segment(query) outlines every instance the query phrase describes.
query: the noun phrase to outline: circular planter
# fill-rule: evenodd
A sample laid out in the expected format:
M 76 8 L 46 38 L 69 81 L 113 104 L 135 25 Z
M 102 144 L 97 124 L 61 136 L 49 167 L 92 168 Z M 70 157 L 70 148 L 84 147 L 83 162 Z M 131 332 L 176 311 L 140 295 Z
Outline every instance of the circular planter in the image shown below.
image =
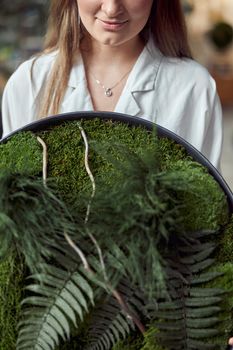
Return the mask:
M 23 127 L 23 128 L 17 130 L 3 139 L 2 139 L 1 144 L 7 143 L 9 139 L 10 144 L 12 136 L 14 136 L 22 131 L 31 131 L 31 132 L 39 133 L 42 132 L 42 140 L 43 138 L 47 146 L 48 145 L 48 153 L 52 155 L 50 160 L 49 166 L 51 170 L 53 167 L 51 159 L 53 155 L 55 159 L 56 155 L 59 155 L 61 160 L 59 163 L 59 168 L 64 159 L 66 158 L 68 151 L 71 151 L 72 161 L 74 159 L 76 165 L 79 163 L 77 162 L 78 157 L 76 157 L 77 153 L 74 152 L 79 151 L 80 149 L 80 144 L 76 143 L 75 144 L 71 142 L 76 142 L 76 136 L 77 136 L 76 130 L 75 132 L 68 135 L 73 135 L 69 138 L 69 136 L 67 138 L 67 145 L 65 139 L 67 134 L 59 134 L 60 135 L 59 144 L 56 144 L 55 148 L 50 148 L 52 143 L 49 138 L 51 134 L 56 133 L 55 127 L 61 125 L 61 128 L 56 129 L 63 129 L 63 124 L 68 122 L 72 122 L 77 120 L 83 120 L 83 125 L 85 125 L 85 121 L 87 126 L 86 132 L 90 136 L 90 140 L 95 138 L 92 136 L 92 132 L 95 133 L 97 129 L 101 143 L 108 142 L 109 139 L 113 140 L 112 145 L 115 147 L 114 140 L 110 138 L 112 133 L 115 136 L 115 133 L 118 135 L 116 136 L 117 143 L 119 134 L 117 134 L 117 127 L 114 130 L 112 128 L 112 120 L 117 126 L 118 124 L 126 124 L 130 128 L 126 127 L 129 137 L 131 139 L 131 130 L 130 127 L 142 127 L 145 129 L 143 130 L 143 137 L 138 136 L 139 134 L 135 134 L 131 141 L 136 150 L 136 141 L 139 140 L 141 146 L 142 145 L 142 148 L 145 148 L 145 138 L 147 138 L 147 130 L 149 135 L 148 139 L 151 137 L 152 140 L 152 146 L 154 146 L 154 140 L 151 134 L 155 128 L 158 136 L 162 139 L 163 138 L 174 141 L 176 144 L 183 146 L 186 152 L 183 152 L 186 158 L 186 152 L 196 161 L 194 165 L 196 171 L 198 169 L 198 172 L 200 169 L 205 174 L 204 180 L 200 180 L 199 177 L 196 178 L 197 181 L 203 181 L 203 185 L 199 192 L 203 195 L 200 197 L 204 204 L 203 206 L 200 205 L 201 202 L 195 202 L 195 205 L 193 207 L 195 209 L 194 211 L 189 210 L 189 205 L 196 194 L 196 188 L 194 190 L 190 191 L 189 196 L 187 196 L 184 188 L 184 191 L 181 195 L 184 194 L 185 200 L 186 200 L 185 205 L 183 205 L 183 208 L 188 208 L 188 210 L 186 211 L 184 216 L 192 224 L 192 215 L 194 219 L 194 222 L 197 217 L 201 216 L 202 212 L 205 212 L 204 224 L 202 227 L 205 226 L 208 218 L 211 218 L 211 214 L 210 215 L 208 209 L 211 208 L 211 203 L 215 203 L 215 197 L 209 197 L 207 192 L 210 192 L 208 186 L 206 185 L 208 181 L 205 180 L 208 178 L 214 185 L 217 188 L 217 191 L 221 194 L 221 197 L 224 201 L 224 213 L 226 213 L 226 217 L 230 216 L 230 214 L 233 212 L 233 195 L 226 183 L 222 177 L 212 164 L 197 150 L 182 138 L 172 132 L 158 125 L 156 125 L 151 122 L 139 118 L 132 117 L 128 115 L 118 113 L 110 113 L 110 112 L 74 112 L 74 113 L 61 114 L 37 121 Z M 190 232 L 194 234 L 194 238 L 196 237 L 195 234 L 197 234 L 197 241 L 199 238 L 198 237 L 199 234 L 201 235 L 204 234 L 204 238 L 203 241 L 200 241 L 200 245 L 197 247 L 200 248 L 199 255 L 196 260 L 196 250 L 193 251 L 190 247 L 192 244 L 186 246 L 182 246 L 182 240 L 179 241 L 179 238 L 177 238 L 177 241 L 173 240 L 169 243 L 169 250 L 171 248 L 169 259 L 170 260 L 174 259 L 175 265 L 174 271 L 177 268 L 177 252 L 179 252 L 178 255 L 181 254 L 182 257 L 184 253 L 184 260 L 187 258 L 187 261 L 189 261 L 190 255 L 192 253 L 194 254 L 194 258 L 192 257 L 191 261 L 194 261 L 199 264 L 200 261 L 198 259 L 204 259 L 200 260 L 204 267 L 201 267 L 200 271 L 200 266 L 197 267 L 197 271 L 199 273 L 199 271 L 203 272 L 204 269 L 209 266 L 209 260 L 207 259 L 213 250 L 213 246 L 211 246 L 212 243 L 208 242 L 207 246 L 206 245 L 206 234 L 211 234 L 211 230 L 208 232 L 204 230 L 204 231 L 197 232 L 199 230 L 195 228 L 195 224 L 193 229 L 190 230 L 194 230 Z M 133 229 L 131 228 L 126 230 L 125 232 L 126 241 L 123 247 L 128 247 L 128 244 L 130 248 L 129 242 L 134 241 L 137 233 L 137 226 L 133 226 Z M 25 153 L 27 153 L 23 147 L 17 147 L 19 145 L 12 139 L 13 145 L 11 154 L 14 160 L 19 158 L 18 153 L 14 151 L 18 148 L 23 156 L 22 158 L 24 158 Z M 143 241 L 141 233 L 144 234 L 144 231 L 140 231 L 140 244 L 138 246 L 143 247 L 143 252 L 148 252 L 148 246 L 144 246 L 144 242 L 147 242 L 148 237 L 145 235 Z M 147 228 L 151 222 L 149 217 L 149 221 L 147 216 L 143 216 L 144 219 L 141 219 L 142 216 L 142 211 L 138 211 L 139 213 L 140 220 L 145 220 L 147 224 L 143 226 Z M 107 127 L 110 125 L 110 133 L 106 133 L 105 136 L 103 137 L 104 132 L 103 129 L 105 129 L 105 123 L 101 122 L 102 120 L 107 122 L 110 121 L 108 124 Z M 113 189 L 108 187 L 108 192 L 111 198 L 114 198 L 115 202 L 120 203 L 119 199 L 117 202 L 116 198 L 119 198 L 117 196 L 115 198 Z M 118 217 L 119 213 L 115 214 L 113 210 L 113 215 L 117 218 L 118 222 L 124 222 L 124 215 Z M 73 163 L 69 163 L 69 166 L 66 169 L 68 176 L 72 177 L 71 167 L 73 167 Z M 175 178 L 181 180 L 182 184 L 186 181 L 185 178 L 182 178 L 182 175 L 180 177 L 179 174 L 181 173 L 175 173 Z M 122 140 L 122 144 L 124 143 L 126 133 L 123 132 L 121 138 L 121 134 L 119 138 L 119 144 Z M 92 156 L 90 156 L 91 164 L 95 172 L 94 162 L 99 156 L 91 158 Z M 162 152 L 158 153 L 167 156 L 170 151 L 169 148 L 164 149 L 168 150 L 166 154 L 166 151 L 163 153 L 164 148 L 160 148 Z M 135 166 L 133 166 L 133 173 L 136 173 L 141 181 L 141 171 L 135 172 Z M 165 207 L 165 213 L 167 214 L 174 204 L 173 201 L 170 207 Z M 143 254 L 142 261 L 139 259 L 144 267 L 148 265 L 144 265 L 144 259 L 146 261 L 146 254 Z M 6 162 L 3 161 L 3 164 L 6 164 L 6 167 L 8 163 L 9 153 L 6 152 Z M 188 288 L 194 287 L 194 292 L 196 291 L 196 285 L 188 284 Z M 127 283 L 129 282 L 129 290 L 131 288 L 131 283 L 133 281 L 129 280 L 127 275 Z M 148 163 L 153 165 L 154 152 L 152 157 Z M 95 125 L 91 122 L 92 119 L 99 119 Z M 154 193 L 159 193 L 160 188 L 155 187 Z M 158 234 L 159 230 L 154 229 L 153 234 L 155 236 Z M 218 209 L 221 208 L 218 206 L 215 209 L 217 214 L 222 211 Z M 68 347 L 61 348 L 62 350 L 70 349 L 71 347 L 70 344 L 67 345 Z M 172 146 L 176 149 L 182 149 L 182 147 L 176 147 L 176 145 L 173 145 L 173 142 L 171 142 Z M 181 233 L 180 226 L 177 231 L 178 232 L 177 237 L 181 237 L 179 236 Z M 210 288 L 207 287 L 207 291 L 203 293 L 207 293 L 209 298 L 209 294 L 211 287 Z M 204 282 L 203 279 L 201 283 L 207 283 L 210 281 L 206 281 L 206 276 L 204 276 Z M 130 184 L 134 182 L 134 178 L 129 177 Z M 137 210 L 134 210 L 135 207 L 129 207 L 132 208 L 131 213 L 136 213 Z M 78 123 L 72 123 L 76 129 L 78 129 Z M 53 217 L 53 215 L 49 215 L 47 210 L 48 210 L 46 205 L 46 214 L 47 216 Z M 183 163 L 178 163 L 181 164 L 182 170 L 185 172 L 185 166 L 183 166 Z M 32 135 L 29 133 L 29 137 L 36 139 L 35 135 Z M 75 193 L 74 196 L 76 200 L 80 196 Z M 126 213 L 126 217 L 129 216 L 129 211 L 126 210 L 124 213 Z M 128 191 L 130 195 L 128 196 L 130 198 L 132 194 L 132 198 L 137 198 L 133 197 L 132 192 Z M 215 334 L 211 333 L 212 329 L 210 331 L 209 336 L 210 338 Z M 15 202 L 13 202 L 13 214 L 15 210 Z M 102 244 L 106 249 L 105 243 L 102 240 L 100 244 Z M 68 125 L 69 133 L 73 127 Z M 199 210 L 199 213 L 195 215 L 194 212 L 197 209 Z M 103 220 L 104 214 L 100 215 L 100 220 Z M 144 286 L 139 285 L 142 291 L 144 291 Z M 113 350 L 121 349 L 122 350 L 128 349 L 124 347 L 124 348 L 117 348 Z M 208 170 L 206 170 L 199 166 L 200 163 L 203 166 Z M 30 151 L 32 149 L 34 150 L 34 148 L 30 146 L 33 144 L 29 144 Z M 100 225 L 101 221 L 97 220 L 97 226 Z M 13 161 L 13 170 L 18 168 L 17 167 L 14 168 L 15 162 Z M 92 203 L 94 208 L 92 213 L 93 216 L 95 211 L 94 204 Z M 96 216 L 94 216 L 94 220 L 92 221 L 92 225 L 95 222 Z M 106 230 L 108 235 L 111 234 L 110 230 Z M 34 151 L 32 151 L 32 159 L 35 155 Z M 16 169 L 16 176 L 20 175 L 20 171 L 18 173 Z M 222 238 L 225 239 L 224 232 L 222 232 Z M 167 140 L 162 140 L 162 144 L 167 142 Z M 144 294 L 145 300 L 147 300 L 147 294 Z M 62 217 L 57 216 L 59 218 L 59 225 Z M 41 164 L 39 168 L 39 173 L 41 173 Z M 150 191 L 150 187 L 148 191 L 150 195 L 153 191 Z M 51 177 L 56 177 L 57 174 L 51 175 Z M 21 217 L 19 222 L 21 226 L 22 218 Z M 226 339 L 221 340 L 221 343 L 224 343 Z M 108 170 L 104 172 L 104 174 L 108 174 Z M 117 188 L 118 192 L 121 192 L 121 189 Z M 113 229 L 113 235 L 115 235 L 115 229 Z M 43 131 L 49 131 L 48 133 L 43 133 Z M 190 173 L 188 179 L 192 178 L 192 175 L 190 176 Z M 77 187 L 77 181 L 75 180 L 75 185 Z M 111 246 L 109 245 L 109 251 L 111 251 Z M 124 287 L 125 281 L 123 281 L 122 285 Z M 186 298 L 189 297 L 189 294 L 185 295 Z M 96 211 L 98 217 L 98 207 Z M 38 239 L 39 235 L 36 235 L 36 239 Z M 19 136 L 19 140 L 20 140 L 21 135 L 16 136 L 17 137 Z M 191 216 L 185 214 L 191 213 Z M 217 231 L 215 233 L 217 233 L 219 225 L 216 229 Z M 136 274 L 134 270 L 132 275 Z M 46 143 L 46 138 L 48 136 L 47 143 Z M 66 125 L 64 125 L 64 129 L 66 129 Z M 39 151 L 42 153 L 38 145 Z M 197 284 L 201 282 L 193 282 Z M 199 340 L 194 339 L 198 343 Z M 77 167 L 80 173 L 80 168 Z M 143 177 L 143 182 L 146 179 Z M 103 192 L 106 197 L 106 192 Z M 114 221 L 111 221 L 111 226 Z M 98 232 L 94 230 L 95 234 Z M 160 187 L 161 183 L 158 182 Z M 73 192 L 71 191 L 69 193 L 72 193 L 73 196 Z M 203 287 L 201 284 L 200 289 Z M 153 204 L 156 207 L 155 202 Z M 59 264 L 62 259 L 59 260 Z M 195 326 L 194 326 L 194 332 L 195 332 Z M 170 331 L 169 335 L 172 335 Z M 219 187 L 218 184 L 220 185 L 221 189 Z M 27 210 L 26 217 L 28 214 Z M 189 230 L 187 233 L 190 234 Z M 81 157 L 83 157 L 83 152 Z M 177 159 L 175 154 L 175 159 Z M 77 235 L 79 231 L 77 230 Z M 204 260 L 206 256 L 206 261 Z M 51 286 L 49 286 L 49 291 Z M 98 126 L 101 127 L 98 129 Z M 61 151 L 64 149 L 64 152 Z M 166 170 L 163 172 L 166 173 Z M 212 176 L 209 176 L 208 173 Z M 104 211 L 101 211 L 102 214 Z M 122 218 L 119 220 L 119 217 Z M 152 224 L 151 226 L 155 227 Z M 151 244 L 150 240 L 148 241 Z M 159 349 L 156 347 L 156 350 Z M 104 126 L 102 130 L 102 126 Z M 192 160 L 190 162 L 193 163 Z M 165 169 L 161 167 L 161 169 Z M 163 171 L 161 170 L 161 174 Z M 218 199 L 216 201 L 218 203 Z M 189 249 L 191 249 L 191 253 Z M 231 261 L 231 259 L 227 259 Z M 64 267 L 61 263 L 62 267 Z M 186 276 L 184 271 L 184 275 Z M 32 287 L 34 291 L 34 287 Z M 184 288 L 184 292 L 186 289 Z M 128 291 L 126 287 L 127 293 Z M 163 318 L 163 316 L 159 316 Z M 31 335 L 29 334 L 29 338 Z M 150 349 L 154 349 L 154 347 Z M 36 172 L 37 175 L 39 174 Z M 176 301 L 175 299 L 174 304 Z M 113 306 L 114 304 L 110 305 Z M 163 312 L 164 310 L 160 311 Z M 90 129 L 87 128 L 90 127 Z M 24 135 L 21 136 L 24 137 Z M 13 157 L 15 155 L 15 158 Z M 132 164 L 135 165 L 135 163 Z M 57 240 L 59 242 L 60 240 Z M 153 280 L 153 278 L 150 279 Z M 170 317 L 170 315 L 167 316 Z

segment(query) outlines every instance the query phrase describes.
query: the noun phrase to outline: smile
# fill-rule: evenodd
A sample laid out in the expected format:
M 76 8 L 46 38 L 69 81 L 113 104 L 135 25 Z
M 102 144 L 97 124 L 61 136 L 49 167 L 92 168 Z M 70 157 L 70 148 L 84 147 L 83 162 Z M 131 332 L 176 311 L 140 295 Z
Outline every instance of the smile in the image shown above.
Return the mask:
M 115 21 L 103 20 L 99 19 L 99 20 L 101 23 L 104 29 L 109 30 L 118 30 L 122 28 L 127 22 L 128 24 L 128 20 L 121 21 L 117 20 Z

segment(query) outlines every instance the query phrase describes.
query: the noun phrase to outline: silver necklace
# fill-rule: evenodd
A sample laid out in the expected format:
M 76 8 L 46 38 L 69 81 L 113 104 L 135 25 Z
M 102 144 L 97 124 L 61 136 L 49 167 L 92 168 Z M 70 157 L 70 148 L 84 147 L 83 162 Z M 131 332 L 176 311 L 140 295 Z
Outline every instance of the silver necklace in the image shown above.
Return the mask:
M 90 75 L 94 78 L 95 82 L 103 88 L 105 96 L 110 97 L 114 94 L 113 93 L 112 90 L 118 85 L 119 85 L 124 78 L 128 75 L 131 70 L 130 68 L 130 70 L 126 72 L 118 82 L 111 87 L 104 87 L 106 86 L 102 84 L 99 79 L 97 79 L 89 70 Z

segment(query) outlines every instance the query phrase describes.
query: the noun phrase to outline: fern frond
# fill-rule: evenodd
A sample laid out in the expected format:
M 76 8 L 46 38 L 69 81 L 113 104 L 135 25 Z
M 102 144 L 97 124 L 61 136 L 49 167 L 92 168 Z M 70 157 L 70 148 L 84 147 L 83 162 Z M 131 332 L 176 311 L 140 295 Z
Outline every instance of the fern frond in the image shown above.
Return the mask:
M 219 273 L 207 271 L 205 270 L 215 263 L 211 256 L 215 248 L 215 243 L 211 241 L 211 236 L 217 232 L 206 231 L 186 234 L 177 234 L 172 241 L 172 250 L 170 250 L 170 255 L 166 262 L 169 264 L 168 273 L 169 280 L 168 282 L 171 299 L 170 301 L 158 300 L 152 309 L 148 310 L 153 320 L 153 325 L 159 331 L 157 335 L 158 343 L 168 349 L 185 349 L 189 350 L 193 349 L 217 349 L 217 344 L 211 344 L 206 340 L 219 334 L 218 326 L 220 322 L 219 313 L 221 310 L 220 303 L 225 295 L 224 289 L 216 288 L 207 288 L 204 284 L 219 277 Z M 205 243 L 206 237 L 210 235 L 210 242 Z M 179 270 L 181 277 L 176 272 L 173 276 L 173 271 Z M 189 247 L 187 253 L 185 247 Z
M 0 190 L 1 194 L 0 201 L 0 255 L 4 256 L 8 252 L 11 247 L 15 247 L 20 253 L 24 255 L 27 266 L 33 271 L 37 271 L 37 265 L 49 258 L 51 258 L 50 247 L 59 247 L 64 231 L 69 232 L 74 232 L 74 225 L 65 205 L 56 195 L 55 191 L 51 188 L 45 187 L 41 180 L 36 179 L 32 179 L 23 175 L 19 175 L 11 174 L 5 170 L 0 173 Z
M 22 303 L 24 307 L 22 313 L 22 319 L 19 324 L 19 330 L 17 344 L 17 350 L 27 349 L 36 350 L 39 348 L 44 350 L 53 349 L 59 345 L 60 339 L 66 340 L 70 338 L 71 332 L 71 325 L 77 328 L 79 323 L 83 321 L 84 315 L 88 312 L 90 304 L 93 304 L 93 293 L 92 288 L 87 280 L 77 270 L 72 273 L 60 268 L 50 265 L 46 265 L 43 273 L 32 275 L 34 283 L 25 288 L 33 294 L 25 298 Z M 77 320 L 78 315 L 79 321 Z
M 163 172 L 160 168 L 160 161 L 157 148 L 155 143 L 154 147 L 147 148 L 139 154 L 128 149 L 121 145 L 115 145 L 115 151 L 119 152 L 119 157 L 114 158 L 108 154 L 109 145 L 95 145 L 97 151 L 113 164 L 113 173 L 116 174 L 114 184 L 110 183 L 111 189 L 105 182 L 101 187 L 101 191 L 97 191 L 92 203 L 92 207 L 88 225 L 89 229 L 95 236 L 105 253 L 106 265 L 111 267 L 115 266 L 116 276 L 119 272 L 119 279 L 123 275 L 127 275 L 133 283 L 137 285 L 149 298 L 157 297 L 159 289 L 165 295 L 167 286 L 167 270 L 165 269 L 164 254 L 167 248 L 167 244 L 173 234 L 184 229 L 181 212 L 183 208 L 183 193 L 198 196 L 196 189 L 191 179 L 193 179 L 192 170 Z M 202 260 L 201 266 L 194 264 L 192 274 L 197 273 L 202 268 L 204 263 L 202 257 L 198 255 L 192 258 Z M 206 245 L 207 251 L 200 254 L 210 254 L 211 246 Z M 212 260 L 205 259 L 206 268 L 212 264 Z M 189 249 L 189 245 L 193 245 L 192 241 L 184 247 Z M 185 261 L 182 266 L 185 268 Z
M 90 342 L 86 348 L 88 350 L 94 350 L 101 349 L 105 350 L 110 349 L 121 339 L 125 339 L 125 338 L 130 332 L 130 326 L 133 327 L 132 322 L 130 322 L 122 312 L 118 304 L 113 297 L 109 297 L 102 305 L 95 309 L 91 319 L 91 324 L 88 331 L 88 337 L 90 340 Z
M 122 310 L 120 305 L 116 299 L 111 295 L 103 296 L 96 308 L 92 310 L 90 317 L 90 325 L 88 331 L 87 336 L 90 341 L 85 349 L 91 350 L 100 349 L 111 349 L 121 340 L 125 340 L 132 331 L 135 332 L 136 328 L 133 320 Z M 129 280 L 125 277 L 118 283 L 117 290 L 128 306 L 134 318 L 141 319 L 141 323 L 147 318 L 146 313 L 145 300 L 143 294 L 135 288 L 135 286 L 131 285 Z
M 130 203 L 125 204 L 126 198 L 124 194 L 124 205 L 121 197 L 119 199 L 119 188 L 114 189 L 110 192 L 104 194 L 97 206 L 98 199 L 94 199 L 92 213 L 101 214 L 101 224 L 95 215 L 91 214 L 89 227 L 90 231 L 94 233 L 101 245 L 103 251 L 106 252 L 107 265 L 112 267 L 112 263 L 118 259 L 118 264 L 115 265 L 116 272 L 119 272 L 119 277 L 126 273 L 130 275 L 133 283 L 138 283 L 140 287 L 146 289 L 149 294 L 157 288 L 165 287 L 163 281 L 164 277 L 161 265 L 162 259 L 158 249 L 158 244 L 160 240 L 160 234 L 165 235 L 168 233 L 163 228 L 165 224 L 160 223 L 160 231 L 157 231 L 157 217 L 155 212 L 157 208 L 152 207 L 150 203 L 143 200 L 143 198 L 138 194 L 129 199 Z M 164 214 L 163 218 L 165 222 L 168 214 Z M 131 206 L 134 201 L 133 207 L 129 210 L 127 209 Z M 147 252 L 146 256 L 143 252 Z

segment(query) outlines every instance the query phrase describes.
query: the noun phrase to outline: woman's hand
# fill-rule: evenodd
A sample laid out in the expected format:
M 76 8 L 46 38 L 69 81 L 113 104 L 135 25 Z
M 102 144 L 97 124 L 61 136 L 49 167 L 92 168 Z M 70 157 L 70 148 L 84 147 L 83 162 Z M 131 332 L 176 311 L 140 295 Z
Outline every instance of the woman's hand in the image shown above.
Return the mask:
M 232 337 L 230 338 L 229 338 L 227 350 L 233 350 L 233 337 Z

